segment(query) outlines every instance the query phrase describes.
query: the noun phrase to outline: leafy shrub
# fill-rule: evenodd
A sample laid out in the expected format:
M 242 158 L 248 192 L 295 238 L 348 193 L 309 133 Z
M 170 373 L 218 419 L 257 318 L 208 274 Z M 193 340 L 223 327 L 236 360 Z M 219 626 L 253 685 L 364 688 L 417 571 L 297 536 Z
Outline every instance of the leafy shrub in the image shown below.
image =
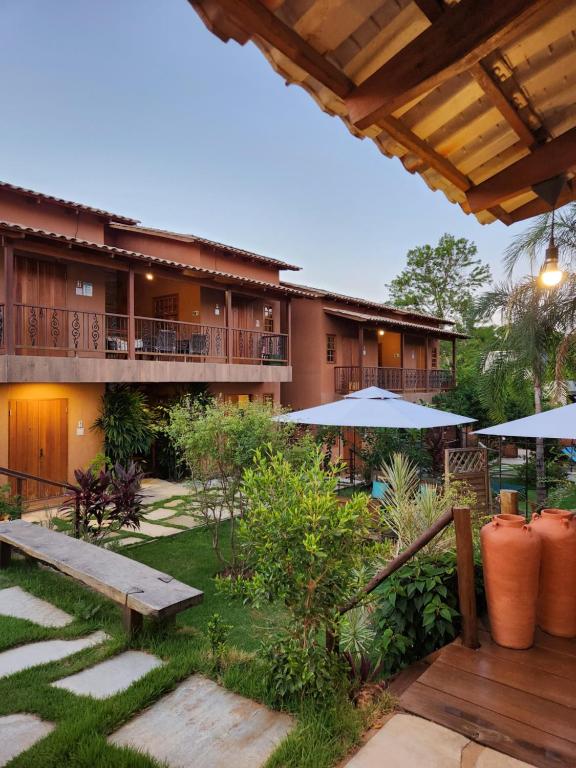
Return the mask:
M 431 467 L 431 456 L 421 439 L 420 430 L 372 429 L 365 429 L 363 433 L 362 446 L 360 450 L 360 455 L 364 462 L 366 480 L 371 481 L 375 473 L 379 473 L 383 464 L 388 464 L 395 453 L 401 453 L 406 456 L 420 467 L 427 469 Z
M 106 456 L 115 464 L 126 465 L 137 457 L 145 456 L 149 451 L 153 441 L 155 432 L 146 396 L 142 392 L 124 385 L 113 385 L 107 389 L 102 398 L 100 414 L 92 428 L 101 430 L 104 434 Z
M 460 630 L 455 553 L 451 551 L 414 560 L 389 577 L 375 592 L 375 603 L 374 622 L 381 642 L 389 645 L 382 652 L 387 652 L 385 674 L 392 673 L 432 652 L 454 639 Z M 481 603 L 483 594 L 481 576 L 477 581 L 477 592 Z
M 76 479 L 78 492 L 69 494 L 61 508 L 78 527 L 80 535 L 97 544 L 102 543 L 106 535 L 119 530 L 125 526 L 138 529 L 143 515 L 142 498 L 140 491 L 142 473 L 137 465 L 132 462 L 126 469 L 117 463 L 113 470 L 103 468 L 97 473 L 91 467 L 87 470 L 77 469 L 74 474 Z M 76 522 L 76 499 L 78 495 L 79 501 L 79 518 Z
M 17 519 L 21 517 L 22 509 L 22 499 L 18 496 L 13 496 L 12 493 L 11 485 L 8 483 L 0 486 L 0 520 L 5 519 Z
M 322 450 L 310 446 L 306 461 L 293 465 L 280 453 L 256 451 L 252 466 L 245 470 L 242 491 L 247 503 L 246 513 L 239 525 L 239 537 L 247 572 L 235 581 L 221 581 L 221 586 L 241 595 L 255 607 L 272 602 L 282 607 L 285 621 L 266 642 L 262 653 L 267 665 L 271 688 L 280 700 L 296 696 L 320 697 L 334 691 L 341 667 L 336 656 L 327 650 L 324 638 L 337 633 L 339 618 L 338 609 L 355 585 L 354 570 L 365 548 L 372 520 L 367 497 L 359 493 L 342 506 L 335 495 L 340 467 L 336 465 L 324 470 Z
M 243 514 L 244 502 L 241 487 L 243 472 L 251 463 L 256 451 L 267 445 L 273 450 L 281 450 L 287 454 L 293 451 L 295 459 L 300 461 L 297 444 L 293 445 L 294 425 L 274 421 L 273 417 L 279 413 L 266 404 L 253 402 L 241 407 L 217 400 L 191 399 L 188 395 L 170 409 L 167 431 L 177 452 L 181 455 L 188 469 L 194 493 L 194 511 L 211 531 L 213 548 L 221 564 L 226 568 L 234 570 L 239 567 L 236 544 L 236 521 Z M 220 539 L 220 523 L 225 519 L 230 519 L 231 556 L 226 558 Z
M 208 623 L 207 628 L 208 636 L 210 644 L 212 659 L 215 671 L 219 673 L 222 668 L 223 659 L 227 642 L 232 626 L 226 623 L 218 613 L 214 613 Z

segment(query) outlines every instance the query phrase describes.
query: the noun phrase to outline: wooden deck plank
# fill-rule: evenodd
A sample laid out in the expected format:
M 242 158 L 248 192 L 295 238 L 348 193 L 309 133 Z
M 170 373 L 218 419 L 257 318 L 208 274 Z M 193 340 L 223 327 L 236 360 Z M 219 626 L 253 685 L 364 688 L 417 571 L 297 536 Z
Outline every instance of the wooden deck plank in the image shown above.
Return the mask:
M 116 553 L 21 520 L 0 523 L 0 540 L 72 577 L 113 600 L 145 615 L 161 619 L 185 609 L 202 601 L 203 593 L 196 589 L 174 579 L 169 575 Z
M 572 742 L 556 737 L 536 727 L 530 726 L 502 714 L 442 691 L 437 691 L 422 683 L 421 678 L 400 697 L 400 704 L 407 711 L 435 722 L 458 732 L 479 743 L 541 768 L 574 768 L 576 764 L 576 745 Z
M 573 710 L 539 697 L 452 667 L 438 660 L 420 677 L 419 682 L 436 690 L 452 695 L 546 732 L 576 744 L 576 716 Z
M 535 667 L 530 667 L 522 663 L 516 663 L 511 660 L 504 660 L 488 653 L 484 653 L 482 649 L 472 652 L 463 646 L 451 645 L 443 650 L 441 658 L 442 663 L 449 665 L 458 669 L 528 693 L 566 707 L 572 708 L 576 707 L 576 687 L 572 681 L 555 674 L 551 674 Z M 576 724 L 576 711 L 574 716 Z M 576 672 L 576 662 L 574 666 Z
M 482 652 L 511 663 L 524 665 L 532 669 L 540 670 L 550 674 L 559 676 L 567 680 L 576 681 L 576 664 L 571 656 L 562 652 L 554 651 L 537 646 L 524 650 L 516 650 L 505 648 L 494 643 L 486 632 L 480 631 L 480 639 Z
M 557 652 L 569 655 L 576 658 L 576 639 L 569 639 L 552 636 L 537 628 L 535 638 L 535 645 L 538 647 Z

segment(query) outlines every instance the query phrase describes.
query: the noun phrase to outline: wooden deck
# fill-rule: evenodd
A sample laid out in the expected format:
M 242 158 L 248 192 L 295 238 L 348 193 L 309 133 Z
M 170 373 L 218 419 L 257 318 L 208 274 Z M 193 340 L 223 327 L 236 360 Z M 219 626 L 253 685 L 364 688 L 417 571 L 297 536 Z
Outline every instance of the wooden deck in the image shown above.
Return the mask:
M 486 630 L 480 630 L 481 647 L 477 650 L 466 649 L 457 641 L 443 649 L 428 667 L 420 666 L 421 675 L 400 695 L 400 706 L 407 711 L 455 730 L 478 742 L 541 768 L 576 768 L 576 640 L 564 640 L 538 632 L 535 647 L 524 651 L 506 649 L 494 644 Z

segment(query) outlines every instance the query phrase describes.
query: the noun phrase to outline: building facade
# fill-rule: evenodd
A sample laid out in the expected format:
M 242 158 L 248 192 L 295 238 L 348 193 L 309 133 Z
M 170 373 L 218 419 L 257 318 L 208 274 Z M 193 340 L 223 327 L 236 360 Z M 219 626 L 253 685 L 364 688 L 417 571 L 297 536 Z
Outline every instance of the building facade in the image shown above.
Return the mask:
M 74 468 L 87 466 L 102 449 L 102 435 L 92 429 L 107 385 L 122 383 L 141 386 L 154 401 L 186 391 L 204 391 L 238 403 L 257 399 L 302 408 L 326 402 L 370 383 L 423 399 L 454 383 L 454 369 L 443 370 L 439 362 L 439 340 L 455 340 L 459 335 L 445 327 L 445 321 L 282 281 L 280 271 L 299 269 L 282 261 L 190 235 L 142 227 L 136 220 L 0 182 L 0 466 L 60 482 L 73 480 Z M 27 498 L 42 498 L 55 492 L 49 486 L 27 480 L 22 488 Z
M 284 283 L 286 287 L 307 291 L 307 297 L 295 297 L 292 301 L 292 331 L 294 338 L 292 380 L 282 384 L 282 402 L 293 409 L 301 409 L 332 401 L 353 391 L 369 386 L 376 386 L 402 394 L 406 399 L 429 401 L 438 392 L 451 388 L 455 382 L 455 347 L 457 339 L 467 337 L 448 326 L 454 325 L 442 319 L 306 286 Z

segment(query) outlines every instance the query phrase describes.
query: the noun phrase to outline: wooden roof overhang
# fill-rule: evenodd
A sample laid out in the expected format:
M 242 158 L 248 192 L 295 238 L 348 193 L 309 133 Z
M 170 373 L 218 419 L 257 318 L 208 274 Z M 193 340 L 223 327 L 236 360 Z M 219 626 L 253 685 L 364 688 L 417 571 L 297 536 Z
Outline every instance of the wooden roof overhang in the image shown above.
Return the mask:
M 29 242 L 38 250 L 47 245 L 52 247 L 49 254 L 44 247 L 43 252 L 53 256 L 73 260 L 74 256 L 69 252 L 72 248 L 78 253 L 86 255 L 88 262 L 101 266 L 102 260 L 94 259 L 94 256 L 103 255 L 115 261 L 108 267 L 126 271 L 130 262 L 136 262 L 142 265 L 142 271 L 152 265 L 166 271 L 166 277 L 173 277 L 175 272 L 184 277 L 210 281 L 210 285 L 219 284 L 234 284 L 280 297 L 313 297 L 308 292 L 282 285 L 240 275 L 183 263 L 99 243 L 92 242 L 64 235 L 0 220 L 0 240 L 12 239 L 18 242 L 18 250 L 26 249 L 21 243 Z M 53 246 L 65 246 L 67 251 L 57 250 Z
M 340 117 L 355 136 L 371 138 L 385 155 L 399 158 L 408 172 L 420 174 L 430 188 L 443 191 L 447 198 L 485 223 L 498 219 L 507 225 L 550 210 L 549 194 L 539 195 L 541 183 L 561 175 L 563 183 L 557 205 L 576 200 L 576 2 L 572 0 L 189 0 L 209 29 L 223 40 L 254 41 L 274 68 L 288 83 L 297 83 L 310 93 L 324 111 Z
M 461 339 L 466 339 L 470 337 L 463 333 L 447 329 L 430 326 L 420 323 L 398 320 L 394 318 L 384 317 L 328 307 L 324 307 L 324 311 L 330 315 L 368 325 L 377 328 L 384 326 L 390 328 L 400 331 L 411 331 L 417 334 L 422 334 L 432 336 L 435 338 L 449 340 L 460 338 Z

